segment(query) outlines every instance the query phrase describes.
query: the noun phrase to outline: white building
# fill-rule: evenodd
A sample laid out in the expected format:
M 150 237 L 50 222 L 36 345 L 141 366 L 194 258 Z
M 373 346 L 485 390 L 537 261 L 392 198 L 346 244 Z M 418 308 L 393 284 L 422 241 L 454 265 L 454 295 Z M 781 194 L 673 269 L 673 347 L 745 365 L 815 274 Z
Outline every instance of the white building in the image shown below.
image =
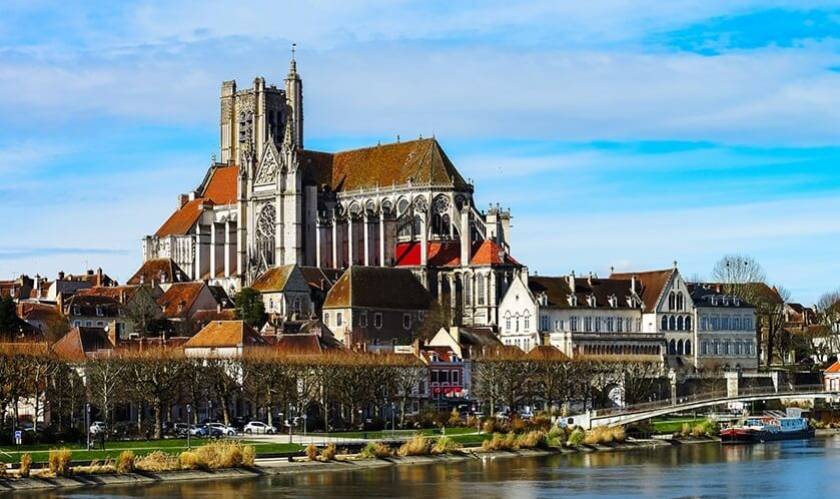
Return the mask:
M 734 296 L 725 293 L 722 284 L 689 284 L 694 307 L 696 328 L 694 344 L 698 346 L 693 353 L 694 363 L 697 367 L 710 368 L 718 367 L 722 368 L 751 370 L 757 368 L 758 363 L 756 347 L 756 322 L 755 307 Z M 669 345 L 670 350 L 674 345 Z
M 664 340 L 661 334 L 641 331 L 642 301 L 636 293 L 634 279 L 602 279 L 592 276 L 580 279 L 573 273 L 567 276 L 553 277 L 534 276 L 518 278 L 513 281 L 500 306 L 500 337 L 504 344 L 516 346 L 527 351 L 538 345 L 547 343 L 569 356 L 582 355 L 641 355 L 661 358 L 664 352 Z

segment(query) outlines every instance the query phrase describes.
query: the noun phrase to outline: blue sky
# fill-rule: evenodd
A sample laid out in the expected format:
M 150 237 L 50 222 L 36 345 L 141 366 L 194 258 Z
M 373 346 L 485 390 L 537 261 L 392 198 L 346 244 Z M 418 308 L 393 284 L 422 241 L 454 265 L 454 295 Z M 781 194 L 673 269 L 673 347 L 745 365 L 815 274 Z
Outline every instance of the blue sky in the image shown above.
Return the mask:
M 38 0 L 4 0 L 0 6 L 0 209 L 6 218 L 0 238 L 0 276 L 71 271 L 98 265 L 122 281 L 140 264 L 140 237 L 153 232 L 175 206 L 177 195 L 196 187 L 217 147 L 218 93 L 221 80 L 234 79 L 246 86 L 257 74 L 279 84 L 286 72 L 290 42 L 297 41 L 299 68 L 304 80 L 307 148 L 333 150 L 434 134 L 464 174 L 476 181 L 479 206 L 495 201 L 514 210 L 513 255 L 541 274 L 668 267 L 676 259 L 685 275 L 707 276 L 716 260 L 726 253 L 746 253 L 761 261 L 771 281 L 785 286 L 797 300 L 812 304 L 822 292 L 840 288 L 840 76 L 840 2 L 730 1 L 457 2 L 345 0 L 340 2 L 220 1 L 75 2 Z

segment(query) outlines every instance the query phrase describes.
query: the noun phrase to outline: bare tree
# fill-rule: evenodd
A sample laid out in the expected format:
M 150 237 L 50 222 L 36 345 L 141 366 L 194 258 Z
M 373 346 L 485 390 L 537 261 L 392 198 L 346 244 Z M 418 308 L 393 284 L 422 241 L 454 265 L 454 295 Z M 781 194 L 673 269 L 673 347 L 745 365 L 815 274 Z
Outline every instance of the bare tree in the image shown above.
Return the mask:
M 125 381 L 125 375 L 127 368 L 126 363 L 120 356 L 104 356 L 97 358 L 89 359 L 85 365 L 85 371 L 91 396 L 94 402 L 102 412 L 103 420 L 112 424 L 114 406 L 121 398 L 124 392 Z

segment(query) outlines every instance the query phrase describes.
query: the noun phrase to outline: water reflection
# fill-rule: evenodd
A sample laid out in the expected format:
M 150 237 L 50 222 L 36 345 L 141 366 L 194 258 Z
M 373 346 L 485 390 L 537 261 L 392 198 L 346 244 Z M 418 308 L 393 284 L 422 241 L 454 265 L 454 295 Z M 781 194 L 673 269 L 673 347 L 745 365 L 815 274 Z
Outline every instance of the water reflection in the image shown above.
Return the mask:
M 117 487 L 63 492 L 52 497 L 232 497 L 243 499 L 268 496 L 277 497 L 329 498 L 334 497 L 387 497 L 476 499 L 481 498 L 555 498 L 573 494 L 583 497 L 813 497 L 840 488 L 840 474 L 834 472 L 840 464 L 840 437 L 802 442 L 784 442 L 759 445 L 722 446 L 716 443 L 689 445 L 608 453 L 586 453 L 535 458 L 494 459 L 488 458 L 460 463 L 389 467 L 352 471 L 354 465 L 348 464 L 348 471 L 311 473 L 229 481 L 186 482 L 138 487 Z

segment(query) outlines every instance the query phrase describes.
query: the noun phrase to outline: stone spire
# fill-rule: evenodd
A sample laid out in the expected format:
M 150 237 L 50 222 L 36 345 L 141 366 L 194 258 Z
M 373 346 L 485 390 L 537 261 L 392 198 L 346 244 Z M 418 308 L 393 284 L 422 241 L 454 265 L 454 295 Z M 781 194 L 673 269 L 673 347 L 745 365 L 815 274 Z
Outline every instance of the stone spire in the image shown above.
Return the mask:
M 292 43 L 291 58 L 289 66 L 289 72 L 285 80 L 285 85 L 288 104 L 291 109 L 291 124 L 294 144 L 300 149 L 303 149 L 303 124 L 302 81 L 297 71 L 295 58 L 296 44 Z

